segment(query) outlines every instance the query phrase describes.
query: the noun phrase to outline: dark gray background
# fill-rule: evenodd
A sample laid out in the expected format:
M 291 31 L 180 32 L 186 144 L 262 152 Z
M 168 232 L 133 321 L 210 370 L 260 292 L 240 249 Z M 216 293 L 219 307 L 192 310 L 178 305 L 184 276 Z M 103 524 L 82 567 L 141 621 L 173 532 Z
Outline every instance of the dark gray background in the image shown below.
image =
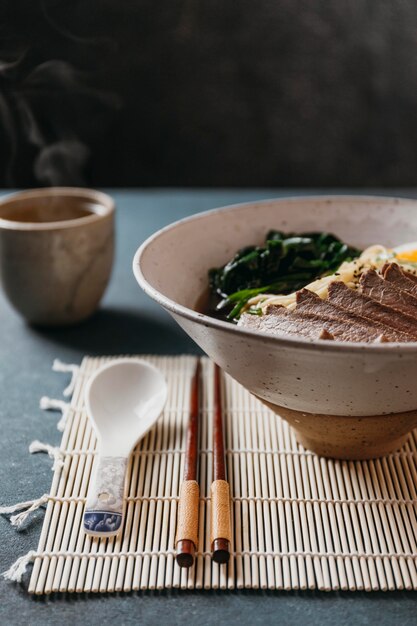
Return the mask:
M 56 429 L 57 415 L 39 410 L 40 396 L 60 397 L 69 377 L 50 371 L 53 358 L 79 363 L 84 355 L 152 353 L 165 354 L 194 353 L 199 350 L 165 312 L 139 289 L 131 270 L 132 257 L 138 246 L 146 237 L 169 222 L 202 210 L 236 202 L 278 196 L 277 190 L 248 191 L 150 191 L 113 193 L 117 206 L 117 253 L 112 279 L 99 312 L 85 324 L 66 329 L 37 330 L 28 326 L 9 306 L 0 292 L 0 504 L 10 504 L 38 497 L 49 490 L 52 480 L 51 461 L 45 454 L 29 455 L 27 446 L 34 439 L 58 445 L 62 435 Z M 0 624 L 25 625 L 47 624 L 61 626 L 85 624 L 97 626 L 139 624 L 212 626 L 219 624 L 302 626 L 307 625 L 334 626 L 370 625 L 389 626 L 396 624 L 411 626 L 416 623 L 416 592 L 359 593 L 298 593 L 241 591 L 229 592 L 176 592 L 65 596 L 57 594 L 47 598 L 34 599 L 27 596 L 27 575 L 21 586 L 0 579 Z M 37 546 L 44 514 L 40 510 L 18 531 L 11 527 L 5 515 L 0 517 L 0 571 L 6 570 L 16 558 Z M 402 194 L 417 197 L 417 190 Z
M 415 185 L 417 173 L 417 9 L 416 0 L 239 0 L 231 2 L 209 0 L 0 0 L 0 185 L 69 184 L 143 186 L 179 185 L 192 186 L 282 186 Z

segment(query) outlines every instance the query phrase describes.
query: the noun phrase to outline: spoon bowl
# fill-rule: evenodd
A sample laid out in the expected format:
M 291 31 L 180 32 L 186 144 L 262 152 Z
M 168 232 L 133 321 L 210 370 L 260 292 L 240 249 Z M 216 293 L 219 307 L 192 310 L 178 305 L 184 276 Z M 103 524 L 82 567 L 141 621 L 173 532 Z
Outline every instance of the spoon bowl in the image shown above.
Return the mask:
M 157 368 L 140 359 L 121 359 L 101 367 L 87 383 L 85 399 L 88 414 L 93 424 L 98 440 L 98 457 L 96 461 L 94 475 L 89 489 L 84 517 L 84 530 L 89 534 L 102 537 L 118 534 L 122 524 L 124 504 L 124 486 L 128 458 L 133 447 L 152 427 L 160 416 L 166 401 L 167 387 L 165 379 Z

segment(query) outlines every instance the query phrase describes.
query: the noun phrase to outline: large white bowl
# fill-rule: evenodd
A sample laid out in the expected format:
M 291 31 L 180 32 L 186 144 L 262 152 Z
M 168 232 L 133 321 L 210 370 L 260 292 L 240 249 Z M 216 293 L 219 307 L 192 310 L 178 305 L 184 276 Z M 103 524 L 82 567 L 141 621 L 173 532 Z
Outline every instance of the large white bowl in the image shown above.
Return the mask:
M 317 341 L 291 337 L 280 337 L 252 331 L 212 318 L 194 310 L 197 300 L 207 286 L 207 273 L 209 268 L 222 265 L 242 246 L 262 243 L 269 228 L 296 231 L 326 230 L 361 248 L 377 242 L 390 246 L 417 239 L 417 201 L 397 198 L 347 196 L 289 198 L 236 205 L 198 214 L 175 223 L 159 231 L 142 244 L 135 256 L 133 266 L 137 281 L 147 294 L 163 306 L 206 353 L 235 379 L 263 400 L 298 412 L 328 415 L 356 416 L 383 415 L 417 410 L 417 343 L 376 345 Z

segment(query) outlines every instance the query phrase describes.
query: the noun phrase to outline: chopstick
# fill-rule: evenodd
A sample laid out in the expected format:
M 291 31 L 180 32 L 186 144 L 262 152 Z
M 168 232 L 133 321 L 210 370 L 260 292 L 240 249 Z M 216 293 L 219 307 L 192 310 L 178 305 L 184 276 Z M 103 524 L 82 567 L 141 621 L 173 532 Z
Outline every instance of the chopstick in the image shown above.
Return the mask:
M 219 564 L 228 563 L 230 556 L 231 533 L 230 510 L 230 492 L 229 485 L 226 479 L 226 469 L 224 445 L 222 400 L 221 395 L 221 372 L 219 367 L 215 364 L 214 373 L 214 410 L 213 433 L 213 481 L 211 485 L 211 543 L 212 559 Z
M 197 480 L 199 424 L 201 360 L 198 358 L 196 367 L 191 386 L 190 409 L 190 416 L 188 426 L 183 480 L 180 491 L 178 510 L 176 542 L 176 561 L 180 567 L 187 568 L 193 566 L 195 553 L 198 546 L 199 502 L 199 486 Z

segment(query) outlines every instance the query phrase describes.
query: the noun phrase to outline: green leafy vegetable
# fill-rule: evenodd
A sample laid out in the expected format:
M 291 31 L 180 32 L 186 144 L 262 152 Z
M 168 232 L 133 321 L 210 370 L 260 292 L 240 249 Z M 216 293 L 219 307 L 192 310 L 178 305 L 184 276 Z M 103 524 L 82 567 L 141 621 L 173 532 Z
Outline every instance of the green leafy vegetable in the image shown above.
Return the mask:
M 361 251 L 349 246 L 330 233 L 318 233 L 286 234 L 280 231 L 269 231 L 264 246 L 248 246 L 238 251 L 225 266 L 209 270 L 209 283 L 211 292 L 219 301 L 215 311 L 225 313 L 227 319 L 236 320 L 249 299 L 261 293 L 286 294 L 296 291 L 319 277 L 333 273 L 343 262 L 358 257 Z

